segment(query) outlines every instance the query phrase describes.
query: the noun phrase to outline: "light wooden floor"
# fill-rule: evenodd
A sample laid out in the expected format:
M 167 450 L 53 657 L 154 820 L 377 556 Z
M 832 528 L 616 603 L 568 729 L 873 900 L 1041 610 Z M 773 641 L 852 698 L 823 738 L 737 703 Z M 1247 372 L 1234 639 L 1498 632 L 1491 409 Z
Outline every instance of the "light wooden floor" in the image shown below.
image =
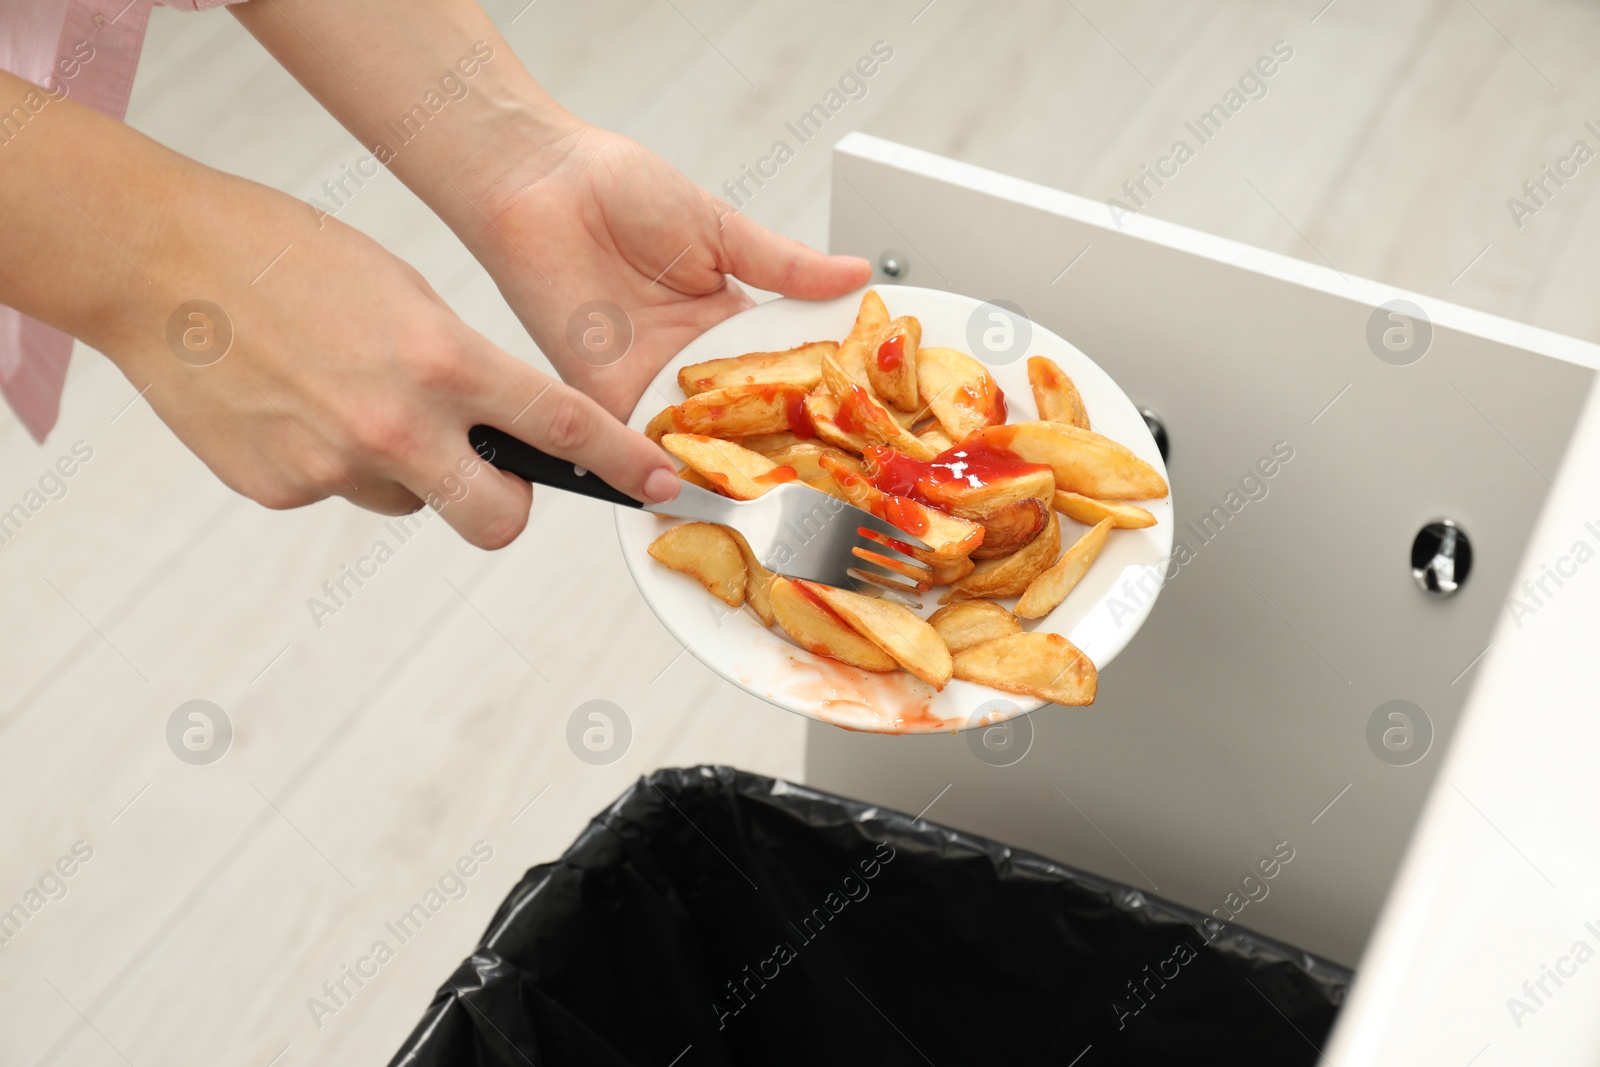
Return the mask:
M 480 554 L 432 523 L 319 630 L 304 603 L 385 531 L 381 520 L 336 501 L 291 514 L 270 513 L 230 494 L 184 451 L 107 362 L 79 351 L 60 427 L 42 448 L 0 411 L 0 510 L 17 500 L 79 439 L 94 457 L 0 554 L 0 594 L 10 610 L 0 653 L 0 910 L 18 901 L 79 840 L 94 854 L 0 951 L 0 1063 L 98 1065 L 384 1063 L 525 866 L 553 858 L 637 774 L 665 765 L 715 761 L 792 777 L 802 768 L 802 723 L 723 684 L 680 649 L 643 606 L 622 565 L 607 507 L 551 493 L 538 498 L 530 532 L 504 553 Z M 1294 56 L 1150 203 L 1151 214 L 1597 341 L 1597 162 L 1588 165 L 1518 230 L 1504 201 L 1582 138 L 1600 82 L 1592 57 L 1600 13 L 1574 2 L 1336 0 L 1294 4 L 899 0 L 884 5 L 544 0 L 491 7 L 524 60 L 581 116 L 641 139 L 712 189 L 758 157 L 879 38 L 894 46 L 894 60 L 749 205 L 754 218 L 814 243 L 825 239 L 827 143 L 856 128 L 1096 198 L 1116 194 L 1280 39 Z M 181 152 L 306 197 L 361 152 L 226 15 L 161 12 L 154 19 L 129 121 Z M 395 181 L 380 178 L 342 216 L 416 265 L 469 322 L 509 350 L 540 359 L 482 271 Z M 306 1005 L 480 839 L 494 855 L 429 925 L 319 1028 Z M 196 697 L 221 704 L 237 732 L 226 758 L 203 768 L 174 759 L 163 734 L 173 708 Z M 631 718 L 632 747 L 608 767 L 580 763 L 564 742 L 569 713 L 589 699 L 613 700 Z

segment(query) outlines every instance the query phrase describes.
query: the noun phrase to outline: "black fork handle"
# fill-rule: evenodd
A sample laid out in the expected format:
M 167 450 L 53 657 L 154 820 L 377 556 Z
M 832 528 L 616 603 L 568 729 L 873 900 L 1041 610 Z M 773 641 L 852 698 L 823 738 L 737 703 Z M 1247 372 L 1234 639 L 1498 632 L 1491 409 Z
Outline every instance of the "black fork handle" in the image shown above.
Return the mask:
M 469 432 L 469 440 L 480 457 L 497 468 L 516 475 L 534 484 L 544 485 L 611 503 L 634 508 L 643 508 L 640 501 L 618 490 L 594 474 L 581 470 L 570 461 L 548 454 L 507 433 L 486 425 L 476 425 Z

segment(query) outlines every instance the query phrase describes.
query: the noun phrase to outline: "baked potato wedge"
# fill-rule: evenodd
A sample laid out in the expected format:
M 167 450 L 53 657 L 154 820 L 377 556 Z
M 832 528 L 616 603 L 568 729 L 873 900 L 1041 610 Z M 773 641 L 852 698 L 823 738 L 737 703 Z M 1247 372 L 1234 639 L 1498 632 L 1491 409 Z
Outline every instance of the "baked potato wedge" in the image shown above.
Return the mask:
M 1124 446 L 1095 432 L 1058 422 L 1033 421 L 988 427 L 977 431 L 975 439 L 1011 452 L 1026 462 L 1048 464 L 1053 470 L 1057 488 L 1098 499 L 1123 500 L 1157 499 L 1168 495 L 1168 484 L 1155 469 Z
M 801 647 L 817 655 L 829 657 L 865 670 L 882 673 L 897 670 L 898 662 L 876 644 L 853 629 L 816 594 L 790 579 L 776 575 L 769 587 L 771 604 L 779 627 Z
M 649 554 L 667 567 L 695 578 L 713 595 L 731 607 L 741 607 L 745 599 L 747 576 L 745 561 L 738 544 L 725 527 L 701 522 L 691 522 L 672 527 L 659 536 L 649 547 Z
M 759 383 L 722 387 L 697 393 L 673 409 L 671 431 L 723 438 L 738 438 L 756 434 L 790 431 L 802 414 L 808 387 L 784 383 Z
M 1041 503 L 1044 511 L 1050 510 L 1055 492 L 1055 475 L 1048 465 L 1019 463 L 1002 473 L 985 473 L 976 486 L 960 475 L 966 470 L 962 464 L 966 453 L 963 445 L 938 454 L 936 467 L 931 471 L 913 466 L 912 471 L 922 471 L 914 478 L 915 496 L 960 517 L 983 523 L 1015 502 L 1032 498 Z M 875 480 L 887 471 L 896 480 L 906 478 L 895 469 L 904 469 L 903 461 L 896 463 L 895 450 L 873 447 L 863 452 L 864 470 Z
M 1050 567 L 1037 576 L 1027 587 L 1017 602 L 1015 612 L 1020 618 L 1035 619 L 1043 617 L 1061 603 L 1082 578 L 1099 554 L 1113 525 L 1111 519 L 1107 518 L 1088 530 Z
M 844 432 L 858 436 L 872 445 L 887 446 L 920 460 L 932 460 L 936 454 L 930 447 L 894 418 L 889 411 L 872 396 L 868 389 L 856 383 L 846 381 L 841 390 L 833 391 L 839 405 L 831 418 Z M 831 360 L 825 360 L 825 365 L 831 364 Z
M 740 532 L 730 527 L 723 527 L 736 543 L 744 560 L 747 576 L 745 591 L 745 602 L 756 614 L 768 629 L 777 621 L 772 607 L 770 590 L 772 582 L 777 576 L 763 565 Z
M 818 443 L 802 443 L 762 453 L 774 464 L 793 467 L 800 479 L 810 484 L 818 480 L 831 480 L 831 475 L 821 466 L 820 459 L 826 454 L 839 463 L 853 470 L 860 470 L 861 462 L 856 456 L 829 445 Z
M 837 420 L 841 408 L 840 401 L 823 385 L 810 393 L 803 402 L 804 412 L 819 439 L 837 448 L 858 454 L 871 446 L 871 442 L 860 432 L 846 430 Z
M 969 575 L 976 565 L 970 556 L 961 556 L 948 560 L 931 559 L 927 561 L 932 571 L 932 580 L 935 585 L 950 585 Z
M 1058 634 L 1036 631 L 1004 636 L 966 648 L 953 656 L 953 673 L 955 677 L 1008 692 L 1023 694 L 1066 706 L 1085 706 L 1093 703 L 1097 692 L 1097 669 L 1085 654 L 1064 637 Z
M 1041 356 L 1029 357 L 1027 367 L 1029 380 L 1040 418 L 1045 421 L 1060 422 L 1086 430 L 1091 429 L 1088 415 L 1080 394 L 1071 378 L 1051 359 Z
M 876 291 L 869 289 L 863 296 L 855 321 L 847 337 L 841 342 L 835 355 L 838 364 L 851 379 L 861 385 L 871 387 L 866 367 L 870 356 L 875 354 L 877 337 L 888 327 L 890 320 L 886 307 Z
M 648 422 L 644 431 L 646 437 L 657 444 L 666 433 L 676 432 L 675 407 L 666 407 Z
M 766 457 L 730 441 L 694 434 L 666 434 L 660 442 L 663 448 L 696 471 L 722 494 L 737 500 L 754 500 L 780 483 L 797 480 L 798 474 L 793 467 L 778 465 Z
M 942 607 L 933 613 L 928 620 L 953 654 L 989 640 L 1021 632 L 1021 624 L 1016 616 L 1002 606 L 990 600 L 968 600 Z
M 905 607 L 884 600 L 809 582 L 800 582 L 859 633 L 866 636 L 903 667 L 921 680 L 942 689 L 951 678 L 952 658 L 942 639 L 929 623 Z
M 892 320 L 875 339 L 875 345 L 865 361 L 869 383 L 875 394 L 901 412 L 917 412 L 921 406 L 917 385 L 916 356 L 921 340 L 921 323 L 915 316 L 904 316 Z
M 940 601 L 946 604 L 959 600 L 981 598 L 999 599 L 1021 594 L 1035 578 L 1055 562 L 1060 551 L 1060 523 L 1052 511 L 1045 529 L 1026 546 L 1006 557 L 978 562 L 970 573 L 953 584 Z
M 1006 422 L 1007 412 L 1002 391 L 984 366 L 971 356 L 953 349 L 938 347 L 926 347 L 918 349 L 916 374 L 920 404 L 931 410 L 951 439 L 960 443 L 980 428 Z
M 838 343 L 830 340 L 807 343 L 781 352 L 755 352 L 739 356 L 710 360 L 680 368 L 676 380 L 686 396 L 693 396 L 706 391 L 733 386 L 757 384 L 792 384 L 808 390 L 820 381 L 820 360 L 822 355 L 838 351 Z
M 1109 518 L 1114 528 L 1127 529 L 1145 528 L 1156 524 L 1154 514 L 1145 509 L 1122 501 L 1105 501 L 1063 490 L 1059 490 L 1054 493 L 1053 506 L 1055 510 L 1080 523 L 1091 526 Z
M 873 486 L 863 475 L 830 456 L 822 456 L 818 462 L 831 476 L 849 502 L 879 517 L 919 539 L 928 546 L 928 552 L 912 552 L 925 563 L 935 559 L 947 561 L 966 556 L 982 542 L 984 534 L 981 526 L 926 506 L 910 499 L 885 493 Z
M 935 424 L 917 435 L 923 442 L 937 454 L 946 451 L 955 444 L 941 426 Z
M 740 445 L 750 450 L 770 457 L 771 453 L 796 445 L 810 442 L 810 437 L 803 438 L 790 430 L 776 432 L 747 435 L 734 439 Z M 809 423 L 805 423 L 806 433 L 810 433 Z
M 1011 502 L 978 520 L 985 530 L 983 543 L 971 553 L 971 558 L 978 561 L 999 558 L 1016 552 L 1036 538 L 1049 522 L 1051 511 L 1039 498 L 1030 496 Z

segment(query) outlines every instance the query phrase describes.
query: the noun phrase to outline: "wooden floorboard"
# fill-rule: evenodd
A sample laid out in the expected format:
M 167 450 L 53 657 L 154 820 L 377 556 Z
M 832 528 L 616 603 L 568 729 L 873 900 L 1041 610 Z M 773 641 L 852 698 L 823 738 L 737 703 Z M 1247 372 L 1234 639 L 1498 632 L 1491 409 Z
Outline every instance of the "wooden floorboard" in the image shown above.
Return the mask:
M 59 427 L 41 447 L 0 411 L 0 507 L 18 499 L 75 440 L 90 442 L 96 456 L 0 554 L 0 590 L 12 617 L 0 649 L 0 823 L 6 827 L 0 906 L 8 905 L 77 839 L 91 843 L 95 856 L 0 954 L 0 1062 L 24 1064 L 254 1063 L 384 1063 L 525 867 L 551 859 L 637 775 L 664 766 L 716 761 L 789 777 L 802 770 L 802 721 L 737 692 L 680 650 L 633 589 L 605 506 L 542 492 L 527 536 L 501 554 L 477 553 L 433 521 L 339 612 L 316 627 L 305 600 L 385 531 L 383 520 L 335 501 L 293 513 L 265 512 L 216 484 L 108 363 L 79 349 Z M 893 44 L 895 59 L 748 204 L 750 217 L 817 244 L 826 240 L 829 144 L 857 128 L 1104 201 L 1158 157 L 1278 39 L 1295 55 L 1148 205 L 1149 214 L 1580 336 L 1600 340 L 1595 244 L 1600 163 L 1590 164 L 1519 231 L 1503 201 L 1581 136 L 1600 85 L 1588 53 L 1600 16 L 1584 4 L 1354 0 L 1289 4 L 1078 1 L 740 4 L 725 0 L 510 1 L 491 8 L 520 55 L 579 115 L 639 138 L 713 190 L 753 161 L 877 39 Z M 308 198 L 362 151 L 225 15 L 156 11 L 130 114 L 134 126 L 202 161 Z M 413 263 L 475 328 L 526 360 L 542 361 L 482 270 L 396 180 L 380 176 L 340 215 Z M 316 1027 L 305 1002 L 480 838 L 495 858 L 350 1004 Z M 232 751 L 212 767 L 188 767 L 167 751 L 162 729 L 174 706 L 197 697 L 222 704 L 238 730 Z M 632 747 L 609 767 L 580 763 L 564 743 L 568 715 L 591 698 L 615 701 L 632 720 Z

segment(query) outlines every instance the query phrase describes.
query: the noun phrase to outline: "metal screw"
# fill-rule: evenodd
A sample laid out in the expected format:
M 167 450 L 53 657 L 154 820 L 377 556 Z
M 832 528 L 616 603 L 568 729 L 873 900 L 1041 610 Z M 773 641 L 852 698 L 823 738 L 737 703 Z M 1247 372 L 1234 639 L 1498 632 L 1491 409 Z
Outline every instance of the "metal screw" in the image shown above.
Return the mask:
M 1466 534 L 1452 519 L 1446 518 L 1429 523 L 1419 531 L 1412 546 L 1411 557 L 1413 577 L 1423 591 L 1439 597 L 1448 597 L 1458 592 L 1471 570 L 1473 559 L 1471 543 Z
M 906 265 L 898 254 L 886 251 L 880 259 L 879 266 L 880 273 L 889 278 L 899 278 L 905 270 Z

